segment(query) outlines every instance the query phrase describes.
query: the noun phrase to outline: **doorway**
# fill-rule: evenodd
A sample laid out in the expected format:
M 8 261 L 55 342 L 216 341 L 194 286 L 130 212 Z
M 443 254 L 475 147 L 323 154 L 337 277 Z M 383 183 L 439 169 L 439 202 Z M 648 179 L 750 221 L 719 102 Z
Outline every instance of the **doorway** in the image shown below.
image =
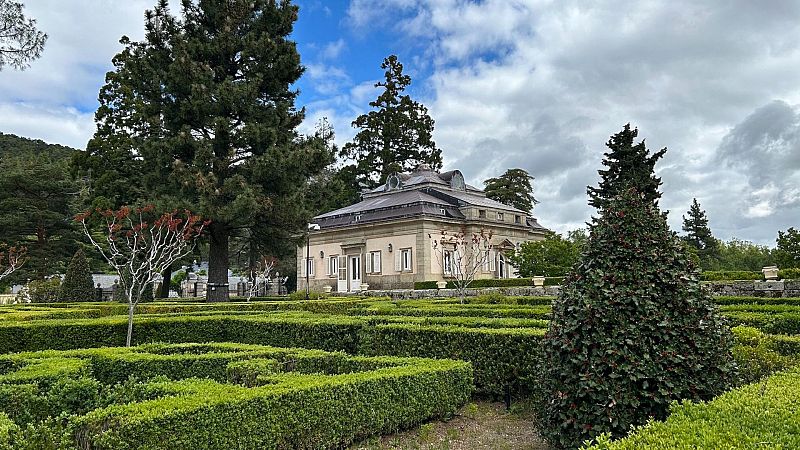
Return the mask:
M 361 278 L 361 255 L 354 255 L 349 257 L 350 261 L 348 267 L 350 274 L 350 292 L 357 292 L 360 290 Z

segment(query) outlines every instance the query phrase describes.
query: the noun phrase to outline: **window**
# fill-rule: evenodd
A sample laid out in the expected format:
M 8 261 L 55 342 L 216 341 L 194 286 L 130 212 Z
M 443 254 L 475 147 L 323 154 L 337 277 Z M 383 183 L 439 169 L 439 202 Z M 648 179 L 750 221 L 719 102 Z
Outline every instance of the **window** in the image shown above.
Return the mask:
M 412 271 L 412 255 L 410 247 L 409 249 L 401 249 L 401 271 Z
M 442 215 L 446 215 L 446 210 L 444 208 L 440 208 L 440 212 Z
M 504 219 L 504 214 L 501 212 L 497 212 L 497 220 L 499 221 L 503 221 Z
M 315 263 L 314 258 L 307 258 L 306 261 L 306 272 L 310 278 L 315 276 L 314 270 L 315 266 L 314 261 Z
M 361 215 L 355 215 L 354 217 L 354 221 L 356 222 L 360 222 L 361 218 Z
M 370 273 L 381 274 L 381 251 L 374 251 L 367 254 L 366 263 L 366 272 Z
M 486 210 L 479 210 L 478 213 L 479 218 L 486 218 Z
M 516 224 L 520 224 L 521 222 L 521 216 L 519 215 L 515 215 L 515 222 Z
M 338 255 L 334 255 L 329 257 L 328 266 L 328 276 L 335 277 L 337 276 L 339 265 L 339 260 Z
M 443 271 L 445 275 L 449 275 L 452 274 L 452 254 L 451 252 L 447 250 L 443 252 Z
M 490 272 L 490 258 L 491 258 L 489 250 L 486 250 L 483 256 L 483 271 L 486 272 Z

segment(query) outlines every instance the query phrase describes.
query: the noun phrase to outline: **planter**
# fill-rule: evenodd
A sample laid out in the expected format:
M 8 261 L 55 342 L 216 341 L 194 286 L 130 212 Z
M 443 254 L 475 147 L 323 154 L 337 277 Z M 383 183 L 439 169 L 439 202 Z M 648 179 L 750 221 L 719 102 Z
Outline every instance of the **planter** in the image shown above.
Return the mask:
M 326 285 L 327 286 L 323 286 L 323 292 L 326 294 L 330 294 L 332 290 L 332 286 Z
M 436 286 L 437 284 L 437 289 L 445 289 L 447 284 L 447 282 L 445 281 L 437 281 Z
M 778 272 L 779 270 L 777 266 L 767 266 L 762 268 L 762 272 L 766 280 L 777 280 L 778 278 Z
M 545 282 L 546 277 L 542 276 L 533 276 L 532 279 L 534 286 L 539 287 L 543 287 Z
M 361 292 L 368 290 L 369 284 L 365 283 L 361 283 L 359 287 Z

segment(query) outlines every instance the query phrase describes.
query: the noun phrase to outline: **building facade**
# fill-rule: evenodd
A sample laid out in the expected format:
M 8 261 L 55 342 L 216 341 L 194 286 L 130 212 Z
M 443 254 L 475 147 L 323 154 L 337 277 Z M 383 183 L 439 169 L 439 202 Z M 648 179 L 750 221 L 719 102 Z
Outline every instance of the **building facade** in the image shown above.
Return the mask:
M 475 279 L 516 277 L 516 271 L 506 260 L 506 255 L 525 241 L 543 239 L 546 231 L 534 218 L 519 210 L 487 198 L 481 190 L 466 184 L 462 173 L 456 170 L 439 174 L 423 164 L 409 174 L 392 174 L 384 185 L 363 193 L 361 202 L 313 218 L 313 230 L 309 231 L 309 246 L 298 247 L 297 254 L 298 289 L 305 289 L 307 274 L 311 290 L 321 291 L 328 285 L 333 292 L 356 292 L 366 283 L 370 289 L 409 289 L 420 281 L 444 281 L 452 277 L 448 253 L 433 249 L 433 240 L 444 233 L 491 233 L 491 247 L 476 274 Z

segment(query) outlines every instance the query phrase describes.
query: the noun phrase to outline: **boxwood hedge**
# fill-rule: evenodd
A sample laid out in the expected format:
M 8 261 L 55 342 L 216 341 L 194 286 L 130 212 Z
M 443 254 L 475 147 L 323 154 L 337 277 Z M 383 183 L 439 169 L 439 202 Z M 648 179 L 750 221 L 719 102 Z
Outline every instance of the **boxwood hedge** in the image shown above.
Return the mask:
M 451 415 L 471 397 L 472 375 L 469 363 L 459 361 L 382 357 L 353 357 L 340 353 L 234 344 L 159 344 L 139 347 L 37 352 L 1 356 L 7 370 L 0 378 L 0 392 L 25 402 L 0 402 L 0 448 L 37 448 L 46 441 L 58 448 L 124 449 L 143 448 L 341 448 L 362 437 L 407 428 L 427 420 Z M 34 406 L 39 401 L 39 415 L 20 415 L 21 407 Z M 77 361 L 71 369 L 65 369 L 64 361 Z M 182 378 L 190 374 L 207 378 Z M 119 383 L 127 376 L 137 377 Z
M 599 443 L 585 448 L 597 450 L 613 449 L 617 450 L 650 448 L 665 449 L 679 449 L 700 448 L 704 449 L 757 448 L 788 449 L 800 448 L 800 409 L 797 402 L 800 397 L 800 367 L 768 377 L 764 382 L 754 383 L 726 393 L 707 403 L 690 403 L 674 404 L 669 418 L 662 422 L 652 422 L 635 430 L 630 436 L 616 441 L 609 440 L 607 436 L 598 439 Z

